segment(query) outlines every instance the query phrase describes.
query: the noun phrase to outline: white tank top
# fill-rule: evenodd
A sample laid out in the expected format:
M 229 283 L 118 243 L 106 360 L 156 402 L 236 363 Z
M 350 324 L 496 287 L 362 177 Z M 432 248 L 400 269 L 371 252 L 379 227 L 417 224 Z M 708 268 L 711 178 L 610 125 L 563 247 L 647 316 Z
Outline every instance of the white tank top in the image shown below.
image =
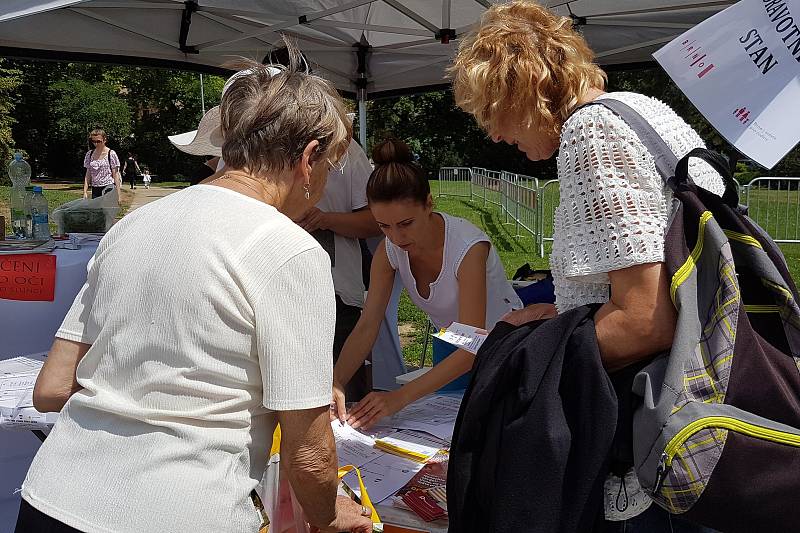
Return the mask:
M 488 236 L 475 226 L 464 219 L 437 212 L 444 220 L 445 235 L 442 267 L 438 277 L 430 286 L 429 298 L 424 298 L 418 293 L 416 281 L 411 271 L 408 253 L 392 243 L 389 239 L 385 239 L 387 256 L 391 267 L 399 273 L 403 283 L 415 305 L 428 314 L 434 325 L 438 328 L 446 327 L 458 321 L 459 305 L 459 290 L 457 277 L 460 264 L 466 254 L 476 243 L 485 242 L 491 244 L 486 266 L 486 284 L 487 290 L 486 313 L 486 329 L 491 329 L 502 316 L 511 310 L 522 308 L 522 303 L 508 281 L 501 261 Z

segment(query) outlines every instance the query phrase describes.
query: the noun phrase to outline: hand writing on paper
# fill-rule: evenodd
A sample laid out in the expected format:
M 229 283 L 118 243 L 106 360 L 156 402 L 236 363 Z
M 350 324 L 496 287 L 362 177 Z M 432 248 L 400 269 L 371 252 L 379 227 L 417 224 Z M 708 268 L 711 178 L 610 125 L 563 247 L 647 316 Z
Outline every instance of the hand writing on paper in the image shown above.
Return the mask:
M 371 426 L 383 417 L 392 415 L 403 408 L 408 403 L 401 394 L 401 390 L 387 392 L 372 392 L 359 402 L 349 413 L 347 419 L 348 423 L 355 429 L 362 427 L 366 428 Z
M 532 304 L 522 309 L 509 312 L 501 318 L 501 321 L 517 326 L 533 321 L 552 318 L 558 315 L 555 305 L 547 303 L 538 303 Z
M 311 207 L 302 217 L 301 219 L 297 221 L 297 224 L 310 233 L 320 229 L 328 229 L 327 217 L 327 213 L 315 207 Z
M 333 385 L 330 418 L 332 420 L 338 419 L 343 426 L 347 419 L 344 388 L 341 384 L 334 380 Z

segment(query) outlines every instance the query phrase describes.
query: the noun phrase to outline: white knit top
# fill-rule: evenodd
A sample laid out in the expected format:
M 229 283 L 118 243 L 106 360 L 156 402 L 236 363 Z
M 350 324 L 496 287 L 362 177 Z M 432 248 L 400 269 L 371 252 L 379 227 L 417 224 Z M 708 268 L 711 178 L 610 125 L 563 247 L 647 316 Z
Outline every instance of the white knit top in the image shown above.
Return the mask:
M 608 272 L 647 263 L 664 261 L 664 239 L 672 194 L 655 168 L 654 158 L 627 124 L 610 110 L 602 106 L 588 106 L 577 111 L 565 123 L 561 131 L 558 165 L 560 203 L 555 212 L 553 248 L 550 261 L 555 287 L 557 309 L 561 312 L 589 303 L 606 303 L 610 297 Z M 599 97 L 612 97 L 630 106 L 645 118 L 679 158 L 695 148 L 705 146 L 699 135 L 667 105 L 659 100 L 636 93 L 617 92 Z M 705 161 L 693 159 L 689 166 L 691 176 L 697 185 L 718 194 L 724 192 L 724 181 Z
M 335 304 L 328 256 L 308 233 L 270 206 L 230 190 L 210 185 L 197 185 L 152 203 L 125 216 L 103 239 L 89 267 L 87 280 L 56 336 L 92 345 L 77 368 L 77 379 L 83 389 L 72 396 L 34 460 L 23 485 L 22 497 L 37 509 L 83 532 L 256 532 L 261 521 L 249 495 L 263 475 L 278 411 L 320 407 L 330 402 Z

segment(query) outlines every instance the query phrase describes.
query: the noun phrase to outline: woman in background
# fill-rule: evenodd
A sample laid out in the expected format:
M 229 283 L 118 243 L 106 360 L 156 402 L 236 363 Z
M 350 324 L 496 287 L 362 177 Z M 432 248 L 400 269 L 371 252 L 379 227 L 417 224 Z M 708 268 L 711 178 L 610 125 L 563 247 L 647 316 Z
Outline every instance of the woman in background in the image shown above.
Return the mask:
M 95 147 L 86 153 L 83 165 L 86 169 L 84 180 L 83 197 L 88 198 L 90 186 L 91 188 L 91 197 L 96 198 L 102 195 L 104 189 L 111 184 L 116 188 L 118 195 L 121 188 L 120 162 L 116 153 L 106 146 L 107 138 L 104 129 L 96 128 L 89 133 L 89 141 Z

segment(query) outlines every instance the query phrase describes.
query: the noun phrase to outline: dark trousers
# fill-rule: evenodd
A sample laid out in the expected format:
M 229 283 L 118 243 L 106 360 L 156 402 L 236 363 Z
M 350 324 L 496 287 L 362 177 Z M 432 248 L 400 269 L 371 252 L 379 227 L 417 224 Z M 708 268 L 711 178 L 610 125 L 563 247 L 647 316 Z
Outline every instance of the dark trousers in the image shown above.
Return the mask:
M 136 175 L 134 174 L 130 174 L 132 175 L 127 176 L 127 180 L 129 181 L 131 189 L 135 188 L 135 183 Z
M 65 524 L 45 514 L 31 506 L 28 502 L 22 498 L 16 525 L 15 533 L 80 533 L 80 531 Z
M 347 338 L 353 330 L 361 315 L 361 308 L 345 304 L 337 294 L 336 299 L 336 318 L 334 342 L 333 350 L 334 362 L 338 361 L 339 356 Z M 370 368 L 372 368 L 362 364 L 345 387 L 345 394 L 347 402 L 357 402 L 372 390 L 372 382 Z
M 647 510 L 632 519 L 614 522 L 610 521 L 604 521 L 602 526 L 598 528 L 598 533 L 715 533 L 715 530 L 689 522 L 676 515 L 672 515 L 654 503 Z
M 103 190 L 107 187 L 105 186 L 92 186 L 91 189 L 92 199 L 102 196 L 103 192 Z

